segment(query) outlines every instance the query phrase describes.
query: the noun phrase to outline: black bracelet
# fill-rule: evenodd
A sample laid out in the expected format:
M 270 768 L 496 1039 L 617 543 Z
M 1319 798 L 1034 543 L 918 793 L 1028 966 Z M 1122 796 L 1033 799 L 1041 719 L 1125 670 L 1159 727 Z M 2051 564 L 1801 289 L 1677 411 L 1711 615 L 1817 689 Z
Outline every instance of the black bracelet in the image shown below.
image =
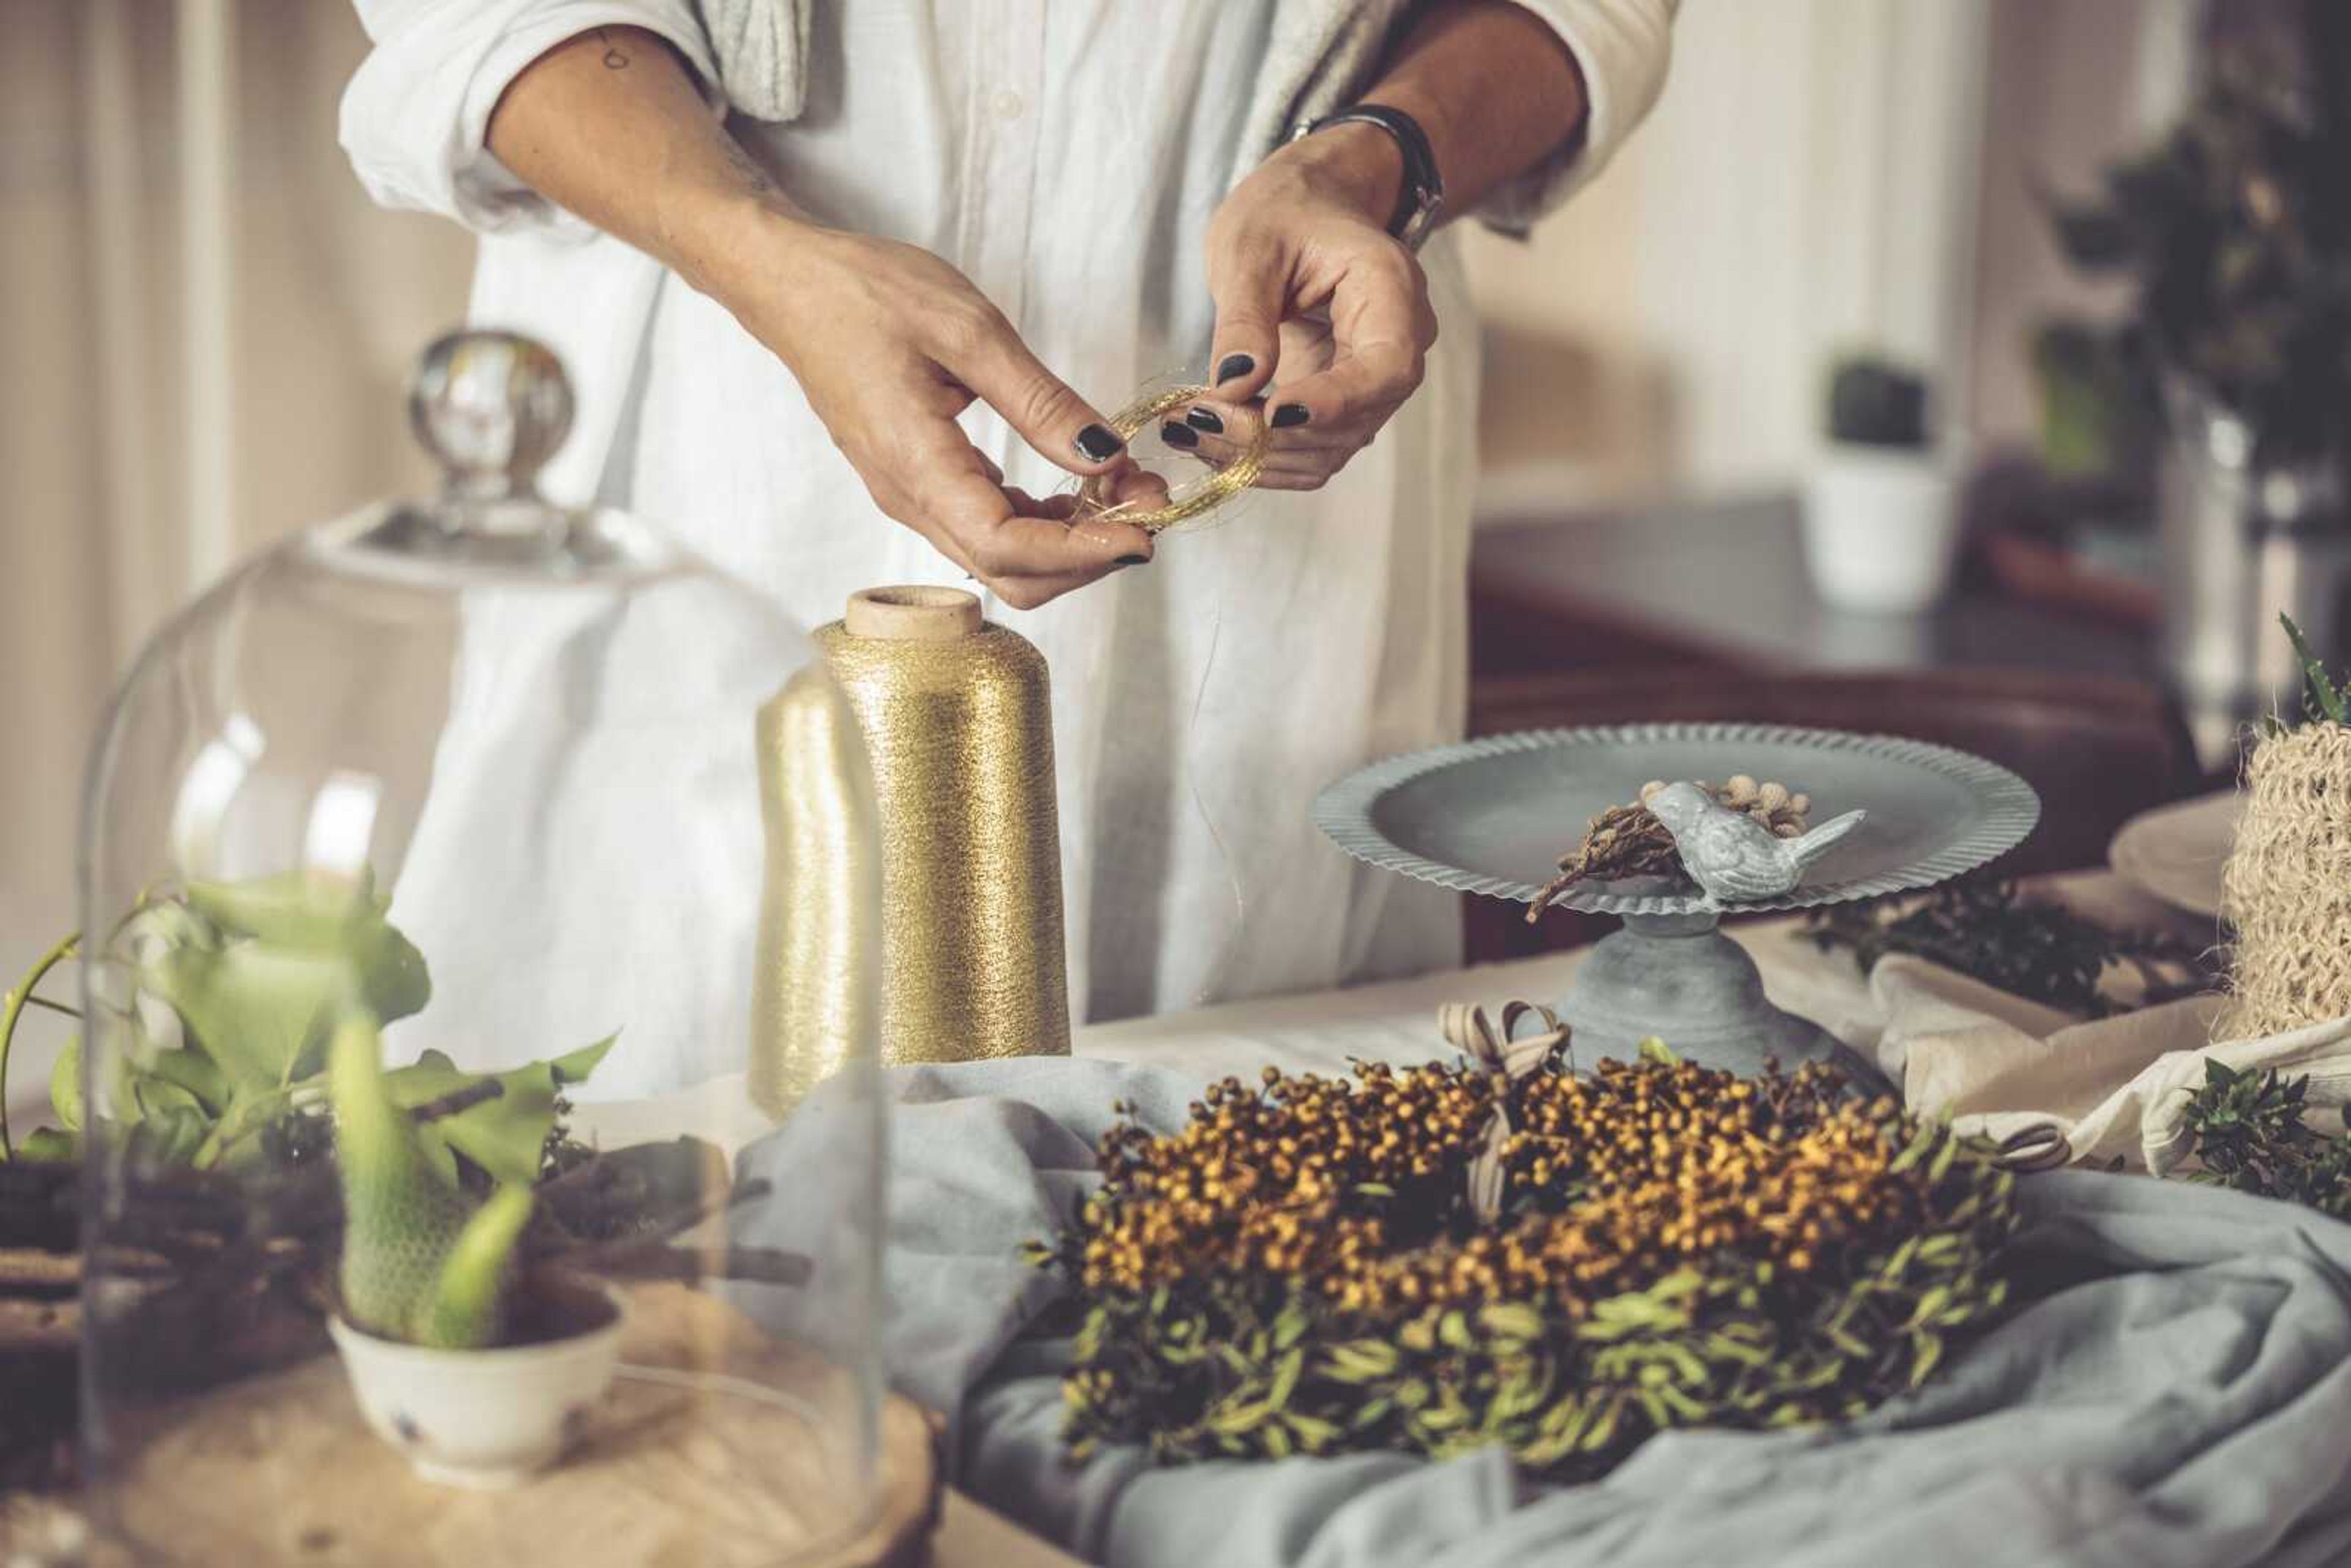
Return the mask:
M 1405 168 L 1396 207 L 1387 225 L 1388 234 L 1416 250 L 1435 224 L 1444 203 L 1444 187 L 1432 146 L 1418 122 L 1406 112 L 1385 105 L 1360 104 L 1297 126 L 1290 140 L 1294 141 L 1340 123 L 1364 123 L 1377 126 L 1397 142 Z

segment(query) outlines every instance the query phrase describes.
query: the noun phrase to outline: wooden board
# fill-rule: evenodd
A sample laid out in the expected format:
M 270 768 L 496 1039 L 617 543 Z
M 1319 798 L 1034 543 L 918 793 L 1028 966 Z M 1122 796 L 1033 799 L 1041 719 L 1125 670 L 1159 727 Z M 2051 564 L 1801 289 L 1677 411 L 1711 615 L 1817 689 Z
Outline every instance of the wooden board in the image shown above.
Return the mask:
M 881 1419 L 878 1514 L 853 1540 L 828 1528 L 852 1479 L 825 1452 L 790 1394 L 841 1374 L 777 1343 L 723 1301 L 680 1285 L 633 1288 L 623 1375 L 562 1462 L 517 1490 L 480 1493 L 426 1483 L 364 1426 L 338 1361 L 329 1356 L 218 1390 L 152 1418 L 151 1433 L 110 1495 L 118 1520 L 137 1543 L 163 1560 L 204 1564 L 290 1562 L 336 1568 L 398 1563 L 423 1568 L 476 1568 L 489 1563 L 691 1564 L 695 1568 L 767 1568 L 782 1561 L 833 1568 L 909 1568 L 921 1561 L 938 1511 L 939 1485 L 930 1422 L 915 1406 L 892 1397 Z M 745 1382 L 733 1392 L 674 1374 L 720 1369 Z

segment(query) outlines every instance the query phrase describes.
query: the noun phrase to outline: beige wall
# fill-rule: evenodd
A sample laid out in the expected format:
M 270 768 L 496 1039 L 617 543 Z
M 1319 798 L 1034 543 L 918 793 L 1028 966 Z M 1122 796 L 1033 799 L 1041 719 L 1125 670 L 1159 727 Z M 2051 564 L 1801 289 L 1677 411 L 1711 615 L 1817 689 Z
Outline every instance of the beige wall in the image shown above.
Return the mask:
M 1514 468 L 1538 486 L 1611 495 L 1670 487 L 1736 487 L 1785 482 L 1811 444 L 1825 361 L 1848 346 L 1873 346 L 1965 376 L 1967 236 L 1971 230 L 1986 13 L 1978 0 L 1688 0 L 1677 33 L 1673 75 L 1651 121 L 1594 187 L 1525 246 L 1480 235 L 1470 256 L 1495 351 L 1485 433 L 1490 484 L 1506 487 Z
M 1839 351 L 1873 347 L 1923 364 L 1936 376 L 1944 410 L 1978 446 L 2030 437 L 2037 415 L 2024 346 L 2030 324 L 2053 307 L 2101 300 L 2064 273 L 2032 189 L 2035 176 L 2074 187 L 2168 112 L 2179 95 L 2192 0 L 1686 0 L 1668 87 L 1651 121 L 1597 183 L 1524 246 L 1482 234 L 1470 238 L 1471 271 L 1487 317 L 1489 364 L 1482 421 L 1489 492 L 1502 502 L 1785 485 L 1803 468 L 1815 437 L 1825 364 Z

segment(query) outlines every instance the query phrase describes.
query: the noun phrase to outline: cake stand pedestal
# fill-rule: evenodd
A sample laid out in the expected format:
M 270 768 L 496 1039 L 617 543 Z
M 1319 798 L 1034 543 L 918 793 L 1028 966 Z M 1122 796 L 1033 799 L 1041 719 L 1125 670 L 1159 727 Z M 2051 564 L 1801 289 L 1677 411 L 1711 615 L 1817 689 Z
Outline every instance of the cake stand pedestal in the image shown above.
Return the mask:
M 1446 747 L 1376 763 L 1330 786 L 1315 803 L 1315 821 L 1342 848 L 1374 864 L 1461 891 L 1531 903 L 1541 894 L 1540 879 L 1602 810 L 1633 800 L 1648 779 L 1722 779 L 1740 772 L 1811 794 L 1819 818 L 1862 807 L 1868 818 L 1785 895 L 1735 907 L 1734 913 L 1792 910 L 1930 887 L 1977 867 L 2020 842 L 2038 821 L 2039 799 L 2010 770 L 1960 751 L 1902 738 L 1780 726 L 1666 724 L 1532 731 Z M 1631 1057 L 1643 1039 L 1660 1039 L 1678 1055 L 1750 1076 L 1773 1059 L 1787 1066 L 1832 1059 L 1864 1084 L 1880 1085 L 1876 1071 L 1812 1022 L 1771 1005 L 1752 958 L 1718 927 L 1723 910 L 1679 878 L 1650 877 L 1573 884 L 1556 902 L 1571 909 L 1622 916 L 1625 926 L 1595 945 L 1559 1008 L 1580 1061 Z

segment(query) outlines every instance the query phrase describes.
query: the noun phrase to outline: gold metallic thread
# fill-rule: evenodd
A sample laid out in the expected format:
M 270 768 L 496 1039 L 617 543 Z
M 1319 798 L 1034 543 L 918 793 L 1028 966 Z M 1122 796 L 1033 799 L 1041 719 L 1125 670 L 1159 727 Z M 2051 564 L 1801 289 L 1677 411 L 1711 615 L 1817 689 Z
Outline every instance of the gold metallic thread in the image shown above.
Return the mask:
M 1079 516 L 1124 522 L 1153 535 L 1215 510 L 1254 485 L 1261 475 L 1271 434 L 1264 418 L 1251 414 L 1246 418 L 1251 428 L 1248 444 L 1232 462 L 1187 482 L 1183 497 L 1159 508 L 1143 509 L 1133 503 L 1103 504 L 1098 480 L 1089 479 L 1079 488 Z M 1110 423 L 1123 440 L 1131 440 L 1161 417 L 1211 395 L 1214 389 L 1206 385 L 1185 385 L 1144 396 L 1110 418 Z
M 865 738 L 878 811 L 882 891 L 882 1059 L 886 1062 L 951 1061 L 1068 1052 L 1070 1026 L 1047 667 L 1041 654 L 1019 634 L 992 624 L 932 641 L 856 634 L 837 622 L 820 629 L 815 637 Z M 975 600 L 955 590 L 874 590 L 918 604 L 950 604 L 977 615 Z M 780 917 L 776 929 L 789 937 L 835 918 L 823 908 L 795 908 Z M 769 962 L 785 967 L 808 961 L 812 944 L 771 947 Z M 793 884 L 783 896 L 822 905 L 828 893 Z M 763 1080 L 787 1085 L 806 1076 L 795 1068 Z
M 882 893 L 872 782 L 857 719 L 843 692 L 824 669 L 814 667 L 798 673 L 758 715 L 758 745 L 767 848 L 758 953 L 753 981 L 753 1041 L 747 1069 L 753 1103 L 778 1119 L 848 1061 L 872 1058 L 877 1040 Z

